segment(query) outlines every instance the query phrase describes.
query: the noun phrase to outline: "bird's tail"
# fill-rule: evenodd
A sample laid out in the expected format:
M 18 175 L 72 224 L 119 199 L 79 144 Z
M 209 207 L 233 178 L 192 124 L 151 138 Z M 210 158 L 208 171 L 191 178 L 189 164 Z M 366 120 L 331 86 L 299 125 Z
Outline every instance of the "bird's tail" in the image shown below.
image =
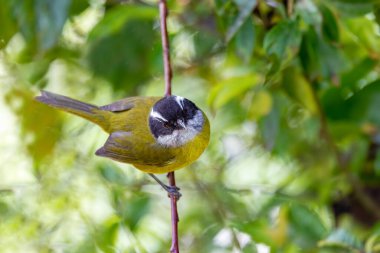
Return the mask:
M 104 111 L 100 110 L 97 106 L 86 103 L 64 96 L 49 92 L 45 91 L 41 91 L 41 95 L 34 98 L 38 101 L 48 105 L 82 117 L 99 125 L 104 129 L 107 127 L 103 124 L 107 123 L 106 122 Z

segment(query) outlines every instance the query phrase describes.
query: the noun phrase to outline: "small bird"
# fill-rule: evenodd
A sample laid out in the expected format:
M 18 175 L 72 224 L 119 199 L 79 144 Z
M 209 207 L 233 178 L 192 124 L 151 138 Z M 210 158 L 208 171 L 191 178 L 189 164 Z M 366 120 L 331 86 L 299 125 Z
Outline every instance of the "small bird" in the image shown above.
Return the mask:
M 210 125 L 206 116 L 194 103 L 187 99 L 179 96 L 151 97 L 129 97 L 104 106 L 97 106 L 79 101 L 71 98 L 46 91 L 42 91 L 40 96 L 36 96 L 36 100 L 48 105 L 82 117 L 98 125 L 110 134 L 104 145 L 96 151 L 96 155 L 113 159 L 120 162 L 132 164 L 138 169 L 148 173 L 167 173 L 184 167 L 194 162 L 203 152 L 209 143 L 210 133 Z

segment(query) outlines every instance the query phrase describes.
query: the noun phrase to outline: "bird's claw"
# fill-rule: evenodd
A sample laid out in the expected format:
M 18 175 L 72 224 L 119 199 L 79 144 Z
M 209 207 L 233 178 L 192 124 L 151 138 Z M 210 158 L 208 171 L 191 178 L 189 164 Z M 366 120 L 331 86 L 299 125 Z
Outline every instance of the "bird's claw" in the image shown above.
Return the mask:
M 163 189 L 168 192 L 168 197 L 172 198 L 172 197 L 176 199 L 177 200 L 179 200 L 182 195 L 179 191 L 181 189 L 176 186 L 167 185 L 160 181 L 154 174 L 150 173 L 149 172 L 149 176 L 150 176 L 159 184 L 160 184 Z
M 171 198 L 173 197 L 177 199 L 175 200 L 179 200 L 182 195 L 179 191 L 181 189 L 176 186 L 169 186 L 167 184 L 165 188 L 164 188 L 168 193 L 168 197 Z

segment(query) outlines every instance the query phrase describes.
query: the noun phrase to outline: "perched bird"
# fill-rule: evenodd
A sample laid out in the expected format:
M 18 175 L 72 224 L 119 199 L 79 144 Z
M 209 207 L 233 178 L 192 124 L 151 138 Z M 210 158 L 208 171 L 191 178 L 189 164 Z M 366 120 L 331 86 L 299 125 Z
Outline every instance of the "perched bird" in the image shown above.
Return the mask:
M 210 133 L 210 125 L 206 116 L 194 103 L 187 99 L 179 96 L 153 97 L 129 97 L 105 106 L 97 106 L 86 103 L 64 96 L 45 91 L 42 91 L 40 96 L 35 99 L 48 105 L 82 117 L 98 125 L 110 134 L 104 146 L 97 150 L 95 154 L 99 156 L 107 157 L 120 162 L 129 163 L 141 170 L 148 173 L 167 173 L 184 167 L 195 161 L 203 152 L 208 145 Z

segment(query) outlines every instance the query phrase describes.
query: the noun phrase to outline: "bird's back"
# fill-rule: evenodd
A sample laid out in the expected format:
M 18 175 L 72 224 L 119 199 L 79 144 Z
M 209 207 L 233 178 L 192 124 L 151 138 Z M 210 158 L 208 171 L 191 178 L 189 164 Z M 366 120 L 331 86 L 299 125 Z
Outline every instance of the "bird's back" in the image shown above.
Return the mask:
M 155 103 L 161 98 L 159 97 L 130 97 L 118 101 L 111 104 L 99 107 L 102 110 L 111 112 L 109 126 L 106 131 L 110 133 L 118 131 L 122 131 L 129 132 L 133 131 L 137 134 L 143 134 L 148 135 L 153 138 L 149 131 L 148 118 L 150 111 Z

